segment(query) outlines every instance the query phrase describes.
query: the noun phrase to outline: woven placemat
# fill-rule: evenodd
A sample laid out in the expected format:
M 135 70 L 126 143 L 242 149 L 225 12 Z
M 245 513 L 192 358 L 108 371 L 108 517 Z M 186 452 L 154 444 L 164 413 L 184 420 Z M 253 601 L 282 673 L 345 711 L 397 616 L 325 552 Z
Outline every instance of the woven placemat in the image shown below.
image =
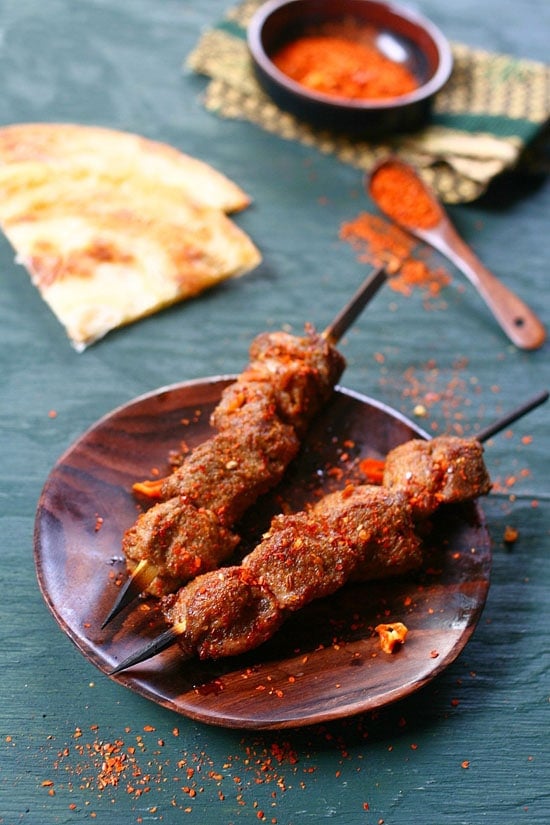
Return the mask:
M 185 62 L 189 68 L 210 78 L 204 97 L 204 106 L 221 117 L 246 120 L 285 139 L 316 147 L 320 152 L 335 155 L 343 162 L 367 172 L 379 158 L 393 153 L 414 164 L 446 203 L 472 202 L 485 192 L 492 180 L 504 171 L 521 168 L 527 157 L 531 170 L 536 164 L 536 153 L 529 151 L 548 124 L 550 117 L 550 67 L 542 63 L 470 48 L 462 44 L 452 43 L 454 63 L 451 79 L 436 98 L 430 123 L 420 131 L 375 143 L 315 129 L 288 113 L 281 111 L 260 88 L 255 78 L 246 41 L 246 29 L 261 0 L 247 0 L 228 11 L 227 16 L 205 32 Z

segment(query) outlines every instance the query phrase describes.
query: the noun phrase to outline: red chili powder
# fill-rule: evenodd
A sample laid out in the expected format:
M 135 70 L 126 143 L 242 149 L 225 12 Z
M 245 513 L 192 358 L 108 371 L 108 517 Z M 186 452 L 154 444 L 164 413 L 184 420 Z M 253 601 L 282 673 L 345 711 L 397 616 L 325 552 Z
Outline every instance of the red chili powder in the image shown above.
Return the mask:
M 430 267 L 427 262 L 412 254 L 416 245 L 415 239 L 407 233 L 379 216 L 361 212 L 356 218 L 341 224 L 339 236 L 353 247 L 360 261 L 374 265 L 384 265 L 389 276 L 389 284 L 392 289 L 405 295 L 410 295 L 414 288 L 420 288 L 426 291 L 432 296 L 437 296 L 442 288 L 450 283 L 451 277 L 443 267 Z
M 418 84 L 413 74 L 404 66 L 388 58 L 369 42 L 351 39 L 342 36 L 321 34 L 303 36 L 282 47 L 273 57 L 274 64 L 285 74 L 298 83 L 316 92 L 339 98 L 358 99 L 386 99 L 400 96 L 416 89 Z
M 441 217 L 442 213 L 437 202 L 431 199 L 424 184 L 409 167 L 396 161 L 385 164 L 376 171 L 371 179 L 371 190 L 375 200 L 383 212 L 401 224 L 412 228 L 416 227 L 426 229 L 436 226 Z

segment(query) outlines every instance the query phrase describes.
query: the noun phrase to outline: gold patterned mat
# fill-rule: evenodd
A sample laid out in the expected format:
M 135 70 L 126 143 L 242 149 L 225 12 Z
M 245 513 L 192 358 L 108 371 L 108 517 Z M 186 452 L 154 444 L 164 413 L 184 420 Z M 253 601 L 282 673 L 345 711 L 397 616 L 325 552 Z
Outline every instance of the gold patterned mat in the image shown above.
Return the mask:
M 322 153 L 335 155 L 343 162 L 367 172 L 379 158 L 394 153 L 413 163 L 446 203 L 471 202 L 484 193 L 493 179 L 502 172 L 518 168 L 550 119 L 550 67 L 542 63 L 473 49 L 461 44 L 452 44 L 454 65 L 450 80 L 437 97 L 430 123 L 420 131 L 375 143 L 317 130 L 278 108 L 265 94 L 256 82 L 246 43 L 246 27 L 262 0 L 247 0 L 228 12 L 226 18 L 204 33 L 185 63 L 193 70 L 210 78 L 204 97 L 204 107 L 221 117 L 246 120 L 282 138 L 315 147 Z M 531 164 L 537 158 L 531 153 Z

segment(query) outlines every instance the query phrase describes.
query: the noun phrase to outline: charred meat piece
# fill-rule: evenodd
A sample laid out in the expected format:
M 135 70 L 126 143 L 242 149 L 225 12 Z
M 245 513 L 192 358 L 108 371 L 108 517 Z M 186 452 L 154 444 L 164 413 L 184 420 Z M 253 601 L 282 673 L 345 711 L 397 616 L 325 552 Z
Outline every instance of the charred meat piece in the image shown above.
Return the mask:
M 239 540 L 237 536 L 222 525 L 214 513 L 204 508 L 198 508 L 181 496 L 160 503 L 139 517 L 133 527 L 126 531 L 123 540 L 123 549 L 131 565 L 145 558 L 160 571 L 150 586 L 150 593 L 159 596 L 177 589 L 182 581 L 186 581 L 200 574 L 218 567 L 221 562 L 232 554 Z
M 350 487 L 323 497 L 314 509 L 317 514 L 329 510 L 333 528 L 342 533 L 356 534 L 358 543 L 368 541 L 370 546 L 361 545 L 362 558 L 358 566 L 354 569 L 352 579 L 366 581 L 404 574 L 421 566 L 423 558 L 421 542 L 416 534 L 412 507 L 404 494 L 378 487 L 364 486 Z
M 483 458 L 483 446 L 475 439 L 466 439 L 453 436 L 440 436 L 427 441 L 415 438 L 395 448 L 387 455 L 383 475 L 383 485 L 390 490 L 401 492 L 408 498 L 416 519 L 420 520 L 430 517 L 440 505 L 468 501 L 488 493 L 491 488 L 491 482 Z
M 197 655 L 202 659 L 213 659 L 244 653 L 266 641 L 278 630 L 285 617 L 275 597 L 266 586 L 254 580 L 246 570 L 238 565 L 221 569 L 199 577 L 190 582 L 175 595 L 168 596 L 163 600 L 165 617 L 170 624 L 178 623 L 186 628 L 177 639 L 185 657 Z
M 250 421 L 244 420 L 242 428 L 222 431 L 196 447 L 188 456 L 184 465 L 165 480 L 162 490 L 164 497 L 185 496 L 197 506 L 205 507 L 213 511 L 225 525 L 234 525 L 260 495 L 266 492 L 281 480 L 288 465 L 298 452 L 300 443 L 292 426 L 285 424 L 272 414 L 266 414 L 255 409 L 256 416 L 250 416 Z
M 197 447 L 189 456 L 185 473 L 173 473 L 171 498 L 161 501 L 140 515 L 135 524 L 123 535 L 122 546 L 130 567 L 142 559 L 147 559 L 157 568 L 157 574 L 148 589 L 149 594 L 157 596 L 171 592 L 195 576 L 217 567 L 231 555 L 240 538 L 228 530 L 259 497 L 281 479 L 287 466 L 298 450 L 299 442 L 292 429 L 275 418 L 255 428 L 250 427 L 234 434 L 220 433 Z
M 299 436 L 303 436 L 313 417 L 328 400 L 345 367 L 345 362 L 342 356 L 324 337 L 308 327 L 304 336 L 299 337 L 281 331 L 260 334 L 254 340 L 250 348 L 250 363 L 237 380 L 225 390 L 219 403 L 211 418 L 212 425 L 219 430 L 234 426 L 234 416 L 239 417 L 244 407 L 258 396 L 265 396 L 273 401 L 275 415 L 292 426 Z M 236 426 L 241 426 L 237 420 Z
M 243 561 L 243 565 L 268 586 L 276 595 L 281 606 L 289 610 L 296 610 L 313 599 L 328 595 L 343 585 L 350 577 L 363 580 L 397 575 L 420 566 L 422 559 L 420 541 L 415 534 L 412 516 L 406 497 L 375 486 L 360 486 L 327 495 L 310 511 L 288 516 L 276 515 L 263 541 Z
M 378 487 L 363 486 L 329 496 L 311 510 L 290 516 L 278 516 L 273 519 L 270 530 L 259 545 L 244 559 L 242 564 L 204 574 L 161 602 L 166 621 L 180 629 L 178 640 L 184 656 L 197 655 L 201 658 L 212 658 L 243 653 L 255 648 L 273 635 L 287 616 L 314 600 L 332 594 L 354 576 L 382 577 L 418 567 L 422 560 L 419 540 L 415 534 L 411 511 L 405 498 Z

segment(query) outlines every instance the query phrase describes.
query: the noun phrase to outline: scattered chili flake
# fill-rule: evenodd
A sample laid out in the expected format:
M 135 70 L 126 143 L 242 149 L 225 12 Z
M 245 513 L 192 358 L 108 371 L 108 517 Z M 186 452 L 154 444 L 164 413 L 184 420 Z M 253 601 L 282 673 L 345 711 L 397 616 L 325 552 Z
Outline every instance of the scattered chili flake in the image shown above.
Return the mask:
M 511 526 L 507 525 L 505 528 L 503 538 L 505 543 L 510 544 L 515 543 L 519 536 L 519 531 L 515 528 Z
M 438 296 L 442 288 L 451 282 L 451 275 L 442 267 L 431 267 L 428 262 L 419 256 L 413 257 L 416 242 L 411 236 L 380 216 L 362 212 L 353 219 L 343 223 L 340 228 L 339 237 L 351 245 L 355 251 L 359 261 L 376 265 L 384 265 L 389 275 L 389 286 L 396 291 L 408 297 L 416 287 L 422 289 L 431 297 Z
M 369 483 L 376 484 L 382 484 L 385 463 L 383 459 L 365 458 L 360 461 L 359 467 L 360 471 L 364 474 Z

